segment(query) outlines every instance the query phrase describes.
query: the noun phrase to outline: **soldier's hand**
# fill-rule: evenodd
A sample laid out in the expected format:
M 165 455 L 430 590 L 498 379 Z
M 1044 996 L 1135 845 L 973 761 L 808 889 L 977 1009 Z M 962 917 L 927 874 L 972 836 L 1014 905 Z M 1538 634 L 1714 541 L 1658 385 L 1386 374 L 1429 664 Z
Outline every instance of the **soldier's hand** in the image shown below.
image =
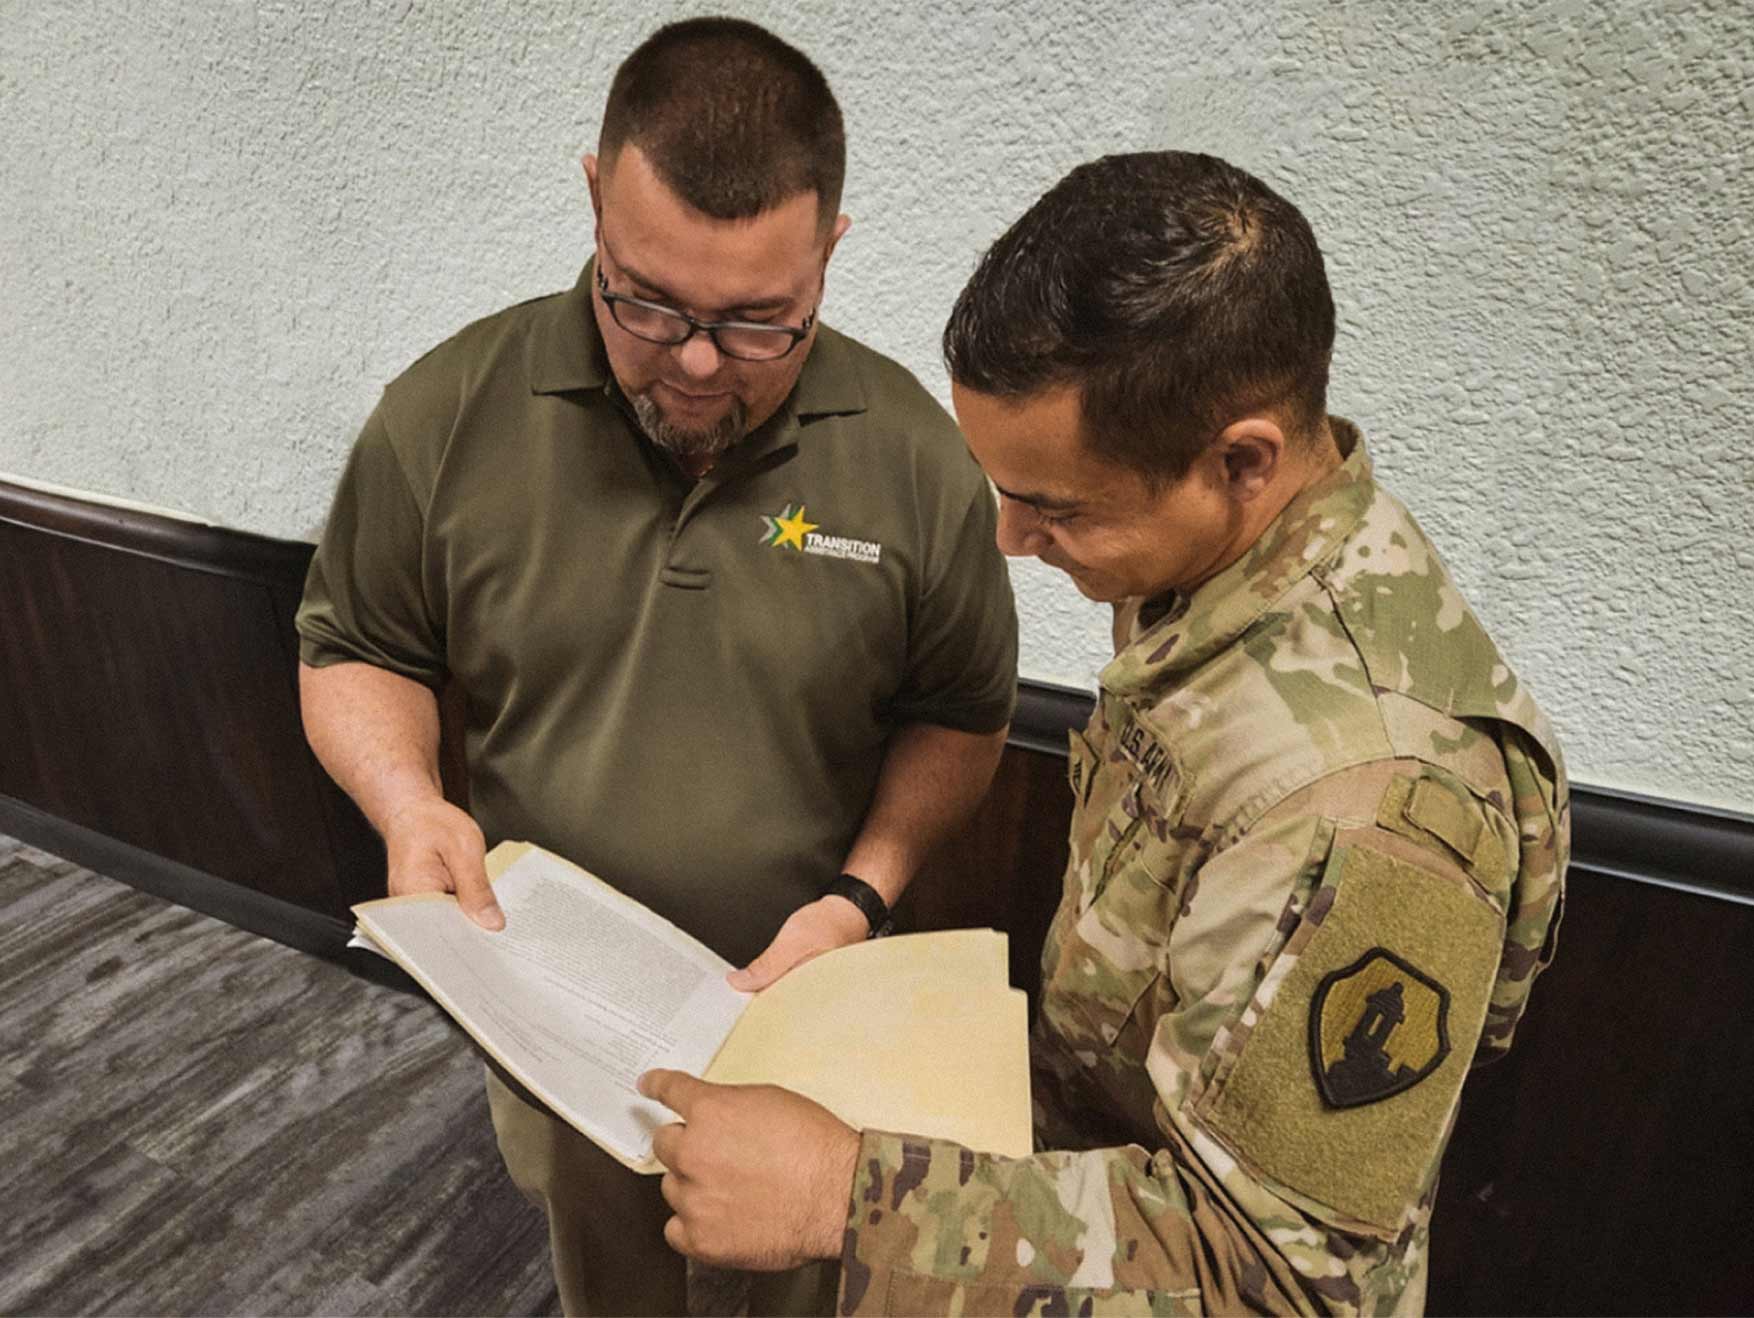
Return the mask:
M 454 892 L 464 913 L 484 928 L 497 931 L 504 928 L 504 916 L 496 902 L 484 867 L 485 845 L 482 831 L 468 814 L 438 797 L 415 802 L 394 814 L 385 830 L 389 892 L 393 897 L 418 892 Z
M 661 1126 L 654 1136 L 653 1151 L 666 1168 L 660 1190 L 674 1213 L 664 1228 L 665 1239 L 676 1251 L 711 1264 L 763 1271 L 779 1270 L 840 1255 L 860 1136 L 818 1104 L 791 1091 L 772 1086 L 726 1086 L 709 1083 L 678 1071 L 652 1070 L 640 1077 L 639 1091 L 677 1112 L 684 1123 Z
M 756 992 L 768 986 L 796 966 L 826 951 L 864 941 L 869 933 L 869 924 L 863 913 L 849 901 L 837 896 L 821 898 L 800 908 L 789 917 L 767 948 L 746 967 L 729 973 L 727 980 L 732 987 L 742 992 Z

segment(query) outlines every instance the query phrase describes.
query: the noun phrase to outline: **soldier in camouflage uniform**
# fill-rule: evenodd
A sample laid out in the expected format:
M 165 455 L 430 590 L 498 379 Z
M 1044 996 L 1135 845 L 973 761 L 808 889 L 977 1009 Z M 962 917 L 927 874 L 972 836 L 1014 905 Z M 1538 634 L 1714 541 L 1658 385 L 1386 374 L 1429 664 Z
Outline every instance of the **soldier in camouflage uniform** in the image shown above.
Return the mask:
M 1088 728 L 1071 736 L 1072 838 L 1063 899 L 1045 945 L 1042 1005 L 1031 1047 L 1039 1155 L 1015 1160 L 898 1133 L 837 1134 L 816 1116 L 826 1167 L 852 1154 L 851 1206 L 844 1211 L 843 1313 L 1421 1312 L 1437 1169 L 1469 1068 L 1506 1050 L 1536 974 L 1551 956 L 1568 846 L 1567 782 L 1553 735 L 1405 508 L 1375 483 L 1361 434 L 1324 410 L 1334 317 L 1318 250 L 1301 214 L 1247 174 L 1205 156 L 1112 157 L 1073 172 L 994 246 L 960 300 L 945 337 L 960 420 L 1003 499 L 1000 546 L 1063 567 L 1087 595 L 1116 602 L 1116 650 Z M 668 1161 L 701 1161 L 669 1188 L 673 1243 L 711 1257 L 756 1239 L 764 1187 L 748 1171 L 735 1232 L 722 1228 L 693 1190 L 713 1178 L 697 1142 L 738 1139 L 731 1103 L 699 1113 L 705 1090 L 683 1087 L 693 1134 L 667 1134 Z M 1181 427 L 1136 414 L 1142 395 Z

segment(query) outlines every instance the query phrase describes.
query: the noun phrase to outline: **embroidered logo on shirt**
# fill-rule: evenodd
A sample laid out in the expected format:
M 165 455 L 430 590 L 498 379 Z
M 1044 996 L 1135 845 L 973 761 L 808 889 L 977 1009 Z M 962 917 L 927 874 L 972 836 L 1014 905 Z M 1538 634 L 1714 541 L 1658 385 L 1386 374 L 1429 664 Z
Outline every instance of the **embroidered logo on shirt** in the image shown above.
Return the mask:
M 761 520 L 765 527 L 761 543 L 778 548 L 790 546 L 802 552 L 805 547 L 805 536 L 818 528 L 816 524 L 806 521 L 804 505 L 787 504 L 778 517 L 762 515 Z
M 777 516 L 762 515 L 763 532 L 759 543 L 776 548 L 790 547 L 804 553 L 876 564 L 880 561 L 881 545 L 875 542 L 829 534 L 822 534 L 820 524 L 807 521 L 805 505 L 788 503 Z
M 1312 1067 L 1320 1094 L 1331 1108 L 1348 1108 L 1374 1102 L 1405 1091 L 1432 1073 L 1451 1051 L 1447 1033 L 1448 990 L 1388 950 L 1375 946 L 1350 965 L 1323 977 L 1311 1000 L 1309 1034 Z

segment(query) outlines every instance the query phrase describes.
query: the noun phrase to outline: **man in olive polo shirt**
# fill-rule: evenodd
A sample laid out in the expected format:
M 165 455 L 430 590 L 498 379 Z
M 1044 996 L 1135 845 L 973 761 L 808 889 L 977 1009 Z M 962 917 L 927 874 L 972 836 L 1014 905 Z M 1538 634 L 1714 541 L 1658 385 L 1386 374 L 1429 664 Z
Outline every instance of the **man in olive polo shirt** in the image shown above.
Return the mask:
M 598 154 L 584 160 L 596 221 L 596 249 L 574 289 L 482 319 L 427 354 L 387 388 L 345 470 L 299 613 L 305 722 L 314 749 L 386 838 L 391 891 L 448 890 L 486 927 L 503 925 L 481 867 L 485 842 L 526 838 L 583 864 L 746 968 L 733 981 L 755 990 L 806 957 L 872 933 L 931 846 L 979 800 L 995 766 L 1013 702 L 1016 632 L 991 495 L 948 416 L 903 368 L 817 323 L 826 265 L 849 220 L 837 213 L 845 152 L 839 113 L 823 77 L 803 55 L 752 24 L 712 18 L 664 27 L 623 63 L 610 92 Z M 665 1247 L 659 1181 L 626 1172 L 565 1125 L 490 1079 L 493 1115 L 513 1178 L 548 1211 L 557 1278 L 567 1312 L 682 1312 L 688 1301 L 681 1258 Z M 436 687 L 449 676 L 465 691 L 471 814 L 446 805 L 438 791 Z M 832 1305 L 831 1276 L 760 1284 L 755 1311 Z

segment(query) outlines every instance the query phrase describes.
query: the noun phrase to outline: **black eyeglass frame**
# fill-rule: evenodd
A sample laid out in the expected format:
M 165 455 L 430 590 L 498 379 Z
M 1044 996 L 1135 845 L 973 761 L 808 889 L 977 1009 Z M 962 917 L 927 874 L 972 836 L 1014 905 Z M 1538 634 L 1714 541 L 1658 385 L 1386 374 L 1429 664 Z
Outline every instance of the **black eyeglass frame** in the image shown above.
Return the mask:
M 736 360 L 762 362 L 780 360 L 788 356 L 809 334 L 814 325 L 817 312 L 813 309 L 800 326 L 742 321 L 702 321 L 674 308 L 639 298 L 611 292 L 600 264 L 595 273 L 598 291 L 618 327 L 642 341 L 678 348 L 698 333 L 706 333 L 719 353 Z M 730 350 L 719 337 L 719 332 L 727 330 L 753 331 L 776 338 L 783 334 L 790 340 L 783 350 L 770 356 L 752 357 Z M 687 331 L 675 339 L 659 339 L 635 329 L 623 322 L 617 308 L 623 304 L 639 308 L 686 326 Z

